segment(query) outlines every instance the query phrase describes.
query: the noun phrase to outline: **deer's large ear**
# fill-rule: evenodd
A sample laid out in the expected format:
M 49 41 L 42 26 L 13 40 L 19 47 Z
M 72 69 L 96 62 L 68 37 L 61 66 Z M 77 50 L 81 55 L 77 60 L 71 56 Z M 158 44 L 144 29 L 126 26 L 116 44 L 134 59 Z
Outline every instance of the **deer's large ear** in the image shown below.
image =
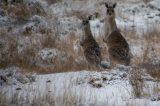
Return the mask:
M 114 3 L 113 6 L 113 8 L 115 8 L 117 4 L 118 3 Z
M 107 9 L 109 7 L 108 4 L 108 3 L 105 2 L 105 5 Z
M 92 19 L 92 15 L 89 15 L 88 18 L 88 20 L 91 20 Z
M 100 17 L 100 14 L 97 12 L 94 13 L 94 14 L 96 18 Z

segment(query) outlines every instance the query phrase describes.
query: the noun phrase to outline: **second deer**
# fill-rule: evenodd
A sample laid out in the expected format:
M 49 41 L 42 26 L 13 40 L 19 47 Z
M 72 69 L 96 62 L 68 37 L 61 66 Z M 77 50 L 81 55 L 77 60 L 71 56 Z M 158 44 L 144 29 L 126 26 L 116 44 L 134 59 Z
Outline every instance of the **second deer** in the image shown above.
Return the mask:
M 84 55 L 88 63 L 90 69 L 97 69 L 101 70 L 101 53 L 100 48 L 98 44 L 94 38 L 91 31 L 90 27 L 90 23 L 88 22 L 94 17 L 91 15 L 85 19 L 82 19 L 82 24 L 83 36 L 81 40 L 80 45 L 82 46 L 84 53 Z
M 120 31 L 117 27 L 116 21 L 115 18 L 115 10 L 114 10 L 116 6 L 116 3 L 113 4 L 105 3 L 106 9 L 106 16 L 104 20 L 106 29 L 105 32 L 105 36 L 103 40 L 107 45 L 108 49 L 109 57 L 111 65 L 112 66 L 116 65 L 117 64 L 129 65 L 130 63 L 130 50 L 129 45 L 126 40 L 122 35 Z

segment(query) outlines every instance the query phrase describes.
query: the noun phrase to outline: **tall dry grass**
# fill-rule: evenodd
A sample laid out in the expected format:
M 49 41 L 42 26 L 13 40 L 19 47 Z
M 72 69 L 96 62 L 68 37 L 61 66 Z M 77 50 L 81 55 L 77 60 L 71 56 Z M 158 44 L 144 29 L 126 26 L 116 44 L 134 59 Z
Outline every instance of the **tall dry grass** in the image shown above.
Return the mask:
M 4 3 L 3 0 L 2 1 L 1 8 L 4 9 L 8 17 L 10 17 L 17 20 L 17 24 L 19 21 L 19 24 L 22 20 L 22 22 L 28 20 L 28 18 L 36 14 L 39 15 L 43 16 L 46 15 L 45 9 L 43 7 L 39 2 L 29 3 L 30 2 L 25 2 L 22 0 L 18 0 L 12 1 L 11 5 L 8 0 L 4 0 Z
M 48 33 L 43 33 L 42 38 L 37 38 L 40 39 L 40 42 L 34 43 L 31 40 L 30 45 L 31 46 L 26 46 L 23 51 L 19 52 L 18 51 L 18 40 L 20 40 L 22 39 L 18 33 L 14 35 L 19 37 L 13 37 L 12 35 L 13 33 L 12 32 L 8 32 L 4 30 L 0 32 L 1 33 L 0 35 L 3 39 L 4 37 L 4 44 L 0 44 L 3 46 L 1 47 L 2 51 L 5 50 L 4 53 L 2 52 L 3 56 L 0 61 L 0 67 L 3 68 L 13 65 L 15 65 L 25 69 L 29 71 L 34 71 L 42 73 L 61 72 L 81 70 L 87 69 L 87 65 L 85 59 L 83 58 L 83 54 L 82 50 L 74 50 L 74 47 L 73 47 L 76 40 L 78 39 L 76 33 L 71 33 L 67 39 L 61 40 L 55 36 L 51 35 L 54 33 L 46 32 Z M 66 53 L 65 57 L 60 57 L 51 62 L 56 66 L 52 68 L 44 68 L 37 66 L 33 63 L 39 60 L 36 60 L 36 56 L 39 51 L 40 50 L 44 48 L 55 48 Z M 65 62 L 60 59 L 61 58 L 67 58 L 67 60 Z M 23 35 L 26 37 L 33 37 L 31 33 L 30 36 Z M 6 51 L 5 49 L 6 47 Z
M 142 69 L 135 66 L 134 68 L 133 66 L 129 73 L 129 77 L 130 83 L 132 86 L 132 91 L 133 97 L 138 98 L 140 98 L 143 94 L 143 88 L 144 84 L 142 76 L 143 74 L 143 70 Z

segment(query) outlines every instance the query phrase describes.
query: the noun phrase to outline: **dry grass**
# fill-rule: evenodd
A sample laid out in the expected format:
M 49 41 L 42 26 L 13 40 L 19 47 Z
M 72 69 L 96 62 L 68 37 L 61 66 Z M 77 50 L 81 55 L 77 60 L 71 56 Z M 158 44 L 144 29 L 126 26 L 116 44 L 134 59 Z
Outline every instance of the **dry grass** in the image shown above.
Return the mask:
M 146 4 L 147 4 L 152 1 L 154 0 L 141 0 Z
M 50 84 L 55 82 L 42 82 L 47 84 L 37 86 L 35 88 L 34 84 L 24 85 L 27 86 L 27 90 L 25 86 L 20 86 L 23 88 L 20 90 L 16 90 L 15 86 L 12 87 L 14 88 L 8 89 L 8 87 L 7 87 L 0 90 L 0 106 L 45 106 L 43 105 L 52 106 L 84 106 L 88 105 L 95 106 L 112 106 L 123 105 L 121 104 L 117 104 L 122 102 L 118 102 L 116 103 L 114 102 L 115 100 L 116 95 L 113 94 L 112 97 L 109 97 L 105 99 L 97 98 L 98 94 L 93 91 L 94 90 L 92 88 L 90 92 L 88 89 L 83 91 L 79 91 L 77 88 L 73 89 L 75 85 L 75 80 L 71 79 L 69 80 L 64 80 L 65 82 L 62 81 L 63 85 L 61 89 L 57 88 L 54 85 Z M 142 105 L 142 102 L 138 103 L 140 102 L 135 101 L 132 99 L 128 98 L 128 102 L 126 98 L 123 102 L 127 103 L 123 106 L 145 106 L 147 105 Z M 138 80 L 137 82 L 139 81 L 138 77 L 137 78 L 133 80 Z M 139 94 L 140 89 L 135 88 L 137 89 Z M 83 97 L 87 94 L 86 93 L 88 94 L 87 97 Z M 139 71 L 134 69 L 133 71 Z M 160 91 L 156 91 L 155 93 L 159 92 Z M 132 77 L 135 78 L 135 76 Z M 97 90 L 101 90 L 99 89 L 97 89 Z M 115 99 L 113 100 L 112 98 L 113 98 Z
M 140 68 L 136 67 L 132 67 L 132 70 L 130 70 L 129 77 L 130 83 L 132 86 L 132 93 L 135 98 L 137 98 L 138 96 L 138 98 L 142 96 L 143 94 L 143 85 L 144 87 L 143 82 L 142 76 L 143 72 Z
M 4 32 L 6 31 L 1 31 L 1 37 L 2 37 L 7 40 L 9 44 L 6 44 L 10 47 L 8 47 L 7 51 L 1 60 L 1 67 L 6 67 L 10 65 L 16 65 L 29 71 L 36 71 L 42 73 L 66 72 L 71 71 L 77 71 L 87 69 L 87 65 L 85 59 L 83 55 L 83 52 L 80 48 L 78 51 L 74 49 L 73 45 L 75 44 L 75 43 L 79 38 L 76 32 L 71 32 L 68 38 L 63 40 L 58 40 L 60 39 L 55 36 L 53 36 L 54 34 L 55 33 L 46 31 L 48 32 L 42 34 L 43 36 L 40 41 L 40 44 L 34 44 L 25 49 L 22 53 L 18 54 L 17 49 L 17 41 L 16 37 L 11 37 L 12 33 Z M 139 57 L 135 56 L 132 63 L 133 64 L 142 68 L 146 68 L 148 73 L 149 73 L 155 77 L 156 77 L 160 78 L 159 75 L 159 66 L 160 68 L 159 64 L 153 64 L 151 63 L 149 54 L 151 54 L 150 47 L 154 47 L 155 53 L 159 53 L 159 48 L 153 46 L 156 44 L 160 43 L 159 42 L 159 33 L 160 32 L 156 31 L 155 32 L 151 32 L 143 36 L 145 37 L 143 38 L 136 37 L 134 33 L 130 32 L 123 32 L 126 34 L 124 34 L 130 45 L 135 45 L 137 41 L 142 41 L 141 44 L 143 44 L 143 56 Z M 33 60 L 35 60 L 36 54 L 39 50 L 44 48 L 56 48 L 61 51 L 65 52 L 66 54 L 67 61 L 62 61 L 58 58 L 53 61 L 53 64 L 56 64 L 56 67 L 50 68 L 46 68 L 38 67 L 33 64 Z M 100 46 L 101 47 L 103 60 L 108 60 L 108 54 L 106 46 L 103 42 L 101 37 L 97 38 L 96 39 Z M 32 37 L 31 35 L 28 37 Z M 152 46 L 149 45 L 154 45 Z
M 60 40 L 55 36 L 50 36 L 55 34 L 49 31 L 43 31 L 42 29 L 42 33 L 45 37 L 40 42 L 40 44 L 33 45 L 27 48 L 23 51 L 23 53 L 18 54 L 17 51 L 17 39 L 10 38 L 12 37 L 7 38 L 9 43 L 11 42 L 13 43 L 9 44 L 8 53 L 4 55 L 1 61 L 2 64 L 0 66 L 2 67 L 6 67 L 10 65 L 17 65 L 29 71 L 34 70 L 34 71 L 47 73 L 54 72 L 61 72 L 82 70 L 87 69 L 87 65 L 83 55 L 83 52 L 81 50 L 77 51 L 74 50 L 73 45 L 78 38 L 75 32 L 71 32 L 69 37 L 65 40 Z M 130 31 L 123 31 L 126 39 L 127 39 L 130 45 L 134 45 L 138 42 L 137 41 L 141 42 L 142 45 L 144 45 L 143 52 L 144 52 L 142 57 L 136 57 L 136 55 L 133 59 L 133 63 L 132 64 L 143 67 L 147 68 L 148 72 L 152 75 L 156 77 L 160 77 L 158 76 L 157 76 L 159 72 L 159 63 L 158 65 L 154 65 L 150 63 L 148 55 L 150 51 L 150 49 L 148 45 L 152 44 L 153 45 L 157 43 L 159 43 L 159 32 L 157 31 L 151 32 L 145 35 L 144 34 L 144 38 L 140 38 L 134 35 L 136 35 L 137 34 L 133 32 L 135 31 L 128 32 Z M 34 64 L 33 60 L 35 61 L 36 54 L 39 50 L 45 48 L 57 48 L 58 50 L 66 52 L 67 56 L 66 54 L 67 61 L 62 61 L 58 58 L 53 61 L 53 64 L 56 64 L 56 66 L 52 68 L 44 68 L 38 67 Z M 29 17 L 35 14 L 45 14 L 45 12 L 41 6 L 39 4 L 30 8 L 25 4 L 23 3 L 17 3 L 12 6 L 10 6 L 6 8 L 9 15 L 17 18 L 24 19 Z M 100 37 L 96 39 L 101 47 L 103 60 L 108 60 L 108 54 L 106 46 L 103 42 L 101 37 Z M 8 32 L 0 32 L 1 33 L 6 37 L 8 36 Z M 59 1 L 55 1 L 47 0 L 50 3 L 54 3 Z M 29 33 L 23 35 L 27 36 L 31 36 L 33 34 Z M 80 14 L 78 11 L 77 15 L 76 13 L 73 14 L 78 16 Z M 157 51 L 155 52 L 159 52 L 159 50 Z
M 48 4 L 52 4 L 63 1 L 61 0 L 46 0 Z
M 56 36 L 51 36 L 53 33 L 43 31 L 45 36 L 43 40 L 41 41 L 41 45 L 38 44 L 27 48 L 21 53 L 19 54 L 17 51 L 17 38 L 12 36 L 12 34 L 7 32 L 7 31 L 2 30 L 4 31 L 0 31 L 0 37 L 5 41 L 7 42 L 0 44 L 0 48 L 3 55 L 2 56 L 0 60 L 0 68 L 8 67 L 8 66 L 12 65 L 16 65 L 22 68 L 28 72 L 37 71 L 35 72 L 44 73 L 53 73 L 60 72 L 77 71 L 87 69 L 87 65 L 85 60 L 83 57 L 83 53 L 80 49 L 78 52 L 74 50 L 73 45 L 77 39 L 79 39 L 76 34 L 77 33 L 70 33 L 70 37 L 68 39 L 64 40 L 60 40 L 55 37 Z M 160 38 L 160 32 L 158 31 L 154 31 L 147 34 L 143 35 L 145 37 L 141 38 L 135 36 L 135 33 L 131 32 L 125 32 L 124 30 L 124 34 L 126 38 L 130 44 L 136 46 L 136 41 L 140 41 L 143 46 L 143 56 L 139 57 L 133 57 L 133 60 L 132 65 L 135 65 L 130 73 L 130 80 L 132 85 L 133 91 L 134 92 L 132 92 L 135 97 L 139 97 L 143 96 L 143 89 L 144 83 L 142 79 L 142 69 L 146 69 L 147 72 L 155 78 L 160 79 L 160 63 L 153 64 L 151 60 L 149 59 L 151 58 L 149 54 L 154 51 L 155 52 L 157 56 L 160 51 L 160 49 L 156 46 L 154 46 L 159 44 Z M 13 94 L 11 100 L 10 98 L 9 102 L 5 96 L 7 93 L 3 92 L 2 93 L 0 89 L 0 106 L 8 106 L 12 105 L 21 106 L 22 104 L 26 104 L 34 106 L 42 106 L 46 105 L 57 106 L 55 105 L 64 106 L 79 106 L 83 105 L 83 96 L 77 97 L 69 91 L 71 87 L 66 87 L 65 90 L 61 96 L 57 97 L 55 97 L 54 92 L 50 93 L 50 91 L 48 91 L 43 95 L 39 94 L 39 96 L 32 97 L 35 98 L 30 102 L 29 98 L 25 99 L 27 98 L 22 97 L 17 93 Z M 56 64 L 56 66 L 52 68 L 43 68 L 35 66 L 32 62 L 30 62 L 34 60 L 39 49 L 43 49 L 41 48 L 56 48 L 61 51 L 63 51 L 67 53 L 66 57 L 67 61 L 64 62 L 58 59 L 58 58 L 53 61 L 53 64 Z M 36 13 L 36 11 L 31 13 L 27 6 L 23 4 L 16 4 L 12 7 L 9 7 L 7 11 L 9 12 L 7 13 L 13 13 L 13 17 L 16 16 L 15 18 L 20 19 L 25 19 L 35 14 L 42 13 L 38 9 Z M 107 55 L 108 55 L 107 51 L 106 46 L 102 43 L 101 38 L 96 38 L 99 43 L 102 49 L 102 56 L 104 60 L 107 60 Z M 153 89 L 156 95 L 160 92 L 159 85 L 157 84 Z M 125 105 L 128 106 L 135 106 L 135 104 L 133 103 L 129 103 Z M 96 106 L 100 105 L 95 101 L 95 106 Z M 47 1 L 53 3 L 58 2 L 56 1 Z M 27 94 L 29 97 L 33 94 Z M 1 50 L 5 48 L 5 52 Z M 106 106 L 105 102 L 103 105 Z M 79 60 L 79 62 L 76 61 Z
M 22 1 L 21 2 L 15 3 L 11 5 L 10 4 L 6 5 L 3 5 L 2 3 L 2 7 L 5 11 L 6 10 L 8 16 L 17 20 L 18 20 L 18 22 L 26 20 L 30 17 L 36 14 L 39 15 L 46 15 L 46 12 L 45 11 L 39 2 L 36 2 L 29 5 L 25 3 Z
M 144 36 L 142 37 L 137 36 L 135 32 L 131 31 L 125 32 L 124 30 L 123 32 L 125 36 L 125 37 L 129 43 L 130 47 L 133 48 L 131 47 L 136 47 L 136 46 L 140 48 L 141 49 L 138 54 L 134 55 L 132 59 L 131 65 L 136 66 L 142 69 L 146 69 L 148 73 L 152 75 L 153 77 L 160 78 L 160 69 L 159 71 L 160 67 L 160 60 L 159 62 L 160 49 L 158 45 L 160 44 L 159 42 L 160 40 L 160 32 L 158 30 L 155 30 L 151 31 L 147 33 L 145 33 L 141 36 Z M 153 26 L 154 28 L 154 25 Z
M 13 39 L 15 38 L 9 35 L 7 35 L 7 34 L 4 30 L 0 32 L 0 34 L 1 32 L 0 37 L 3 38 L 0 43 L 1 43 L 0 46 L 1 52 L 0 67 L 4 67 L 8 65 L 13 62 L 15 58 L 14 58 L 16 53 L 15 48 L 16 50 L 16 46 L 17 42 L 16 44 L 16 39 Z
M 160 48 L 159 48 L 156 46 L 160 44 L 159 43 L 160 37 L 159 39 L 160 32 L 158 31 L 154 31 L 152 32 L 151 32 L 145 35 L 146 47 L 144 51 L 143 60 L 144 61 L 140 64 L 141 66 L 142 67 L 146 69 L 148 73 L 152 75 L 152 76 L 156 78 L 160 78 L 160 62 L 158 58 L 160 58 L 159 55 Z
M 37 71 L 50 73 L 53 72 L 61 72 L 76 71 L 87 69 L 87 65 L 85 59 L 83 57 L 83 52 L 78 50 L 79 51 L 74 50 L 73 46 L 75 41 L 77 40 L 77 34 L 76 36 L 74 32 L 70 34 L 70 37 L 64 40 L 59 40 L 57 39 L 54 44 L 52 42 L 51 45 L 53 46 L 48 46 L 51 47 L 56 48 L 61 51 L 63 51 L 68 54 L 66 55 L 67 61 L 64 62 L 58 59 L 58 58 L 52 62 L 54 63 L 52 64 L 56 64 L 57 65 L 53 68 L 47 68 L 49 69 L 45 68 L 46 69 L 42 68 L 38 68 L 38 70 Z M 47 42 L 46 41 L 45 46 L 50 44 L 47 44 L 49 43 L 51 39 L 47 39 Z
M 67 85 L 64 84 L 63 91 L 60 92 L 62 93 L 58 93 L 57 90 L 58 90 L 57 88 L 51 89 L 49 83 L 46 83 L 45 90 L 45 92 L 42 92 L 37 89 L 36 90 L 34 93 L 27 92 L 25 91 L 24 93 L 22 90 L 12 91 L 11 94 L 8 94 L 8 92 L 4 92 L 0 91 L 0 106 L 32 106 L 45 106 L 43 105 L 52 106 L 81 106 L 85 103 L 81 100 L 83 100 L 85 99 L 81 96 L 76 96 L 71 90 L 72 86 L 71 84 Z M 27 91 L 28 91 L 35 89 L 32 85 Z M 22 95 L 25 93 L 26 96 Z M 8 97 L 7 99 L 8 95 L 10 95 L 9 98 Z M 56 92 L 57 93 L 59 94 L 57 96 Z
M 3 57 L 1 57 L 0 66 L 2 68 L 7 67 L 11 65 L 15 65 L 20 67 L 30 72 L 30 71 L 34 71 L 42 73 L 64 72 L 69 71 L 75 71 L 87 69 L 87 65 L 86 62 L 83 57 L 83 53 L 80 49 L 80 51 L 75 51 L 73 46 L 76 40 L 78 39 L 76 33 L 71 33 L 69 38 L 64 40 L 60 40 L 56 37 L 52 35 L 53 33 L 48 32 L 43 34 L 43 38 L 37 38 L 40 39 L 40 42 L 35 44 L 34 42 L 32 45 L 32 40 L 30 46 L 27 46 L 23 51 L 19 53 L 18 50 L 18 39 L 24 39 L 20 37 L 11 37 L 13 32 L 9 33 L 6 31 L 1 31 L 1 37 L 5 39 L 4 40 L 5 44 L 0 44 L 2 45 L 1 49 L 3 50 L 3 49 L 5 50 L 3 54 L 3 51 L 2 51 Z M 35 65 L 34 62 L 36 62 L 36 54 L 37 54 L 39 50 L 43 49 L 44 48 L 55 48 L 61 51 L 66 53 L 64 56 L 66 57 L 60 57 L 68 59 L 65 61 L 63 61 L 59 58 L 53 59 L 55 60 L 51 62 L 56 65 L 54 66 L 56 67 L 47 68 L 43 68 Z M 33 37 L 32 35 L 28 36 L 24 35 L 26 37 Z M 14 36 L 19 36 L 18 34 Z

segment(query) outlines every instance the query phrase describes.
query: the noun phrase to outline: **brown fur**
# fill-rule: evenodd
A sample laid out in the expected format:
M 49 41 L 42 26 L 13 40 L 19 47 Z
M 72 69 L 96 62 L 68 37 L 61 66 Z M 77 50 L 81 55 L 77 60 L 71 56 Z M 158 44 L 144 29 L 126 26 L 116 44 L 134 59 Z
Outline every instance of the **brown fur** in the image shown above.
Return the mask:
M 113 64 L 118 64 L 129 65 L 130 63 L 130 51 L 129 46 L 126 40 L 125 39 L 117 29 L 116 31 L 112 32 L 109 36 L 105 42 L 107 44 L 109 55 L 110 60 L 112 63 Z
M 92 35 L 90 27 L 89 20 L 83 20 L 83 22 L 86 22 L 82 24 L 83 32 L 84 32 L 83 39 L 81 41 L 81 43 L 80 43 L 83 49 L 84 53 L 84 55 L 89 64 L 89 68 L 96 69 L 94 68 L 98 69 L 96 68 L 100 69 L 101 59 L 101 54 L 100 49 L 98 44 Z
M 114 9 L 116 5 L 117 4 L 113 4 L 113 6 L 110 6 L 110 5 L 106 3 L 106 6 L 107 10 L 105 22 L 107 26 L 106 25 L 107 30 L 107 34 L 106 32 L 105 35 L 104 42 L 106 43 L 108 48 L 109 58 L 111 62 L 111 64 L 116 65 L 114 64 L 118 64 L 129 65 L 130 63 L 130 51 L 129 46 L 127 42 L 118 29 L 116 23 L 115 18 L 115 14 Z

